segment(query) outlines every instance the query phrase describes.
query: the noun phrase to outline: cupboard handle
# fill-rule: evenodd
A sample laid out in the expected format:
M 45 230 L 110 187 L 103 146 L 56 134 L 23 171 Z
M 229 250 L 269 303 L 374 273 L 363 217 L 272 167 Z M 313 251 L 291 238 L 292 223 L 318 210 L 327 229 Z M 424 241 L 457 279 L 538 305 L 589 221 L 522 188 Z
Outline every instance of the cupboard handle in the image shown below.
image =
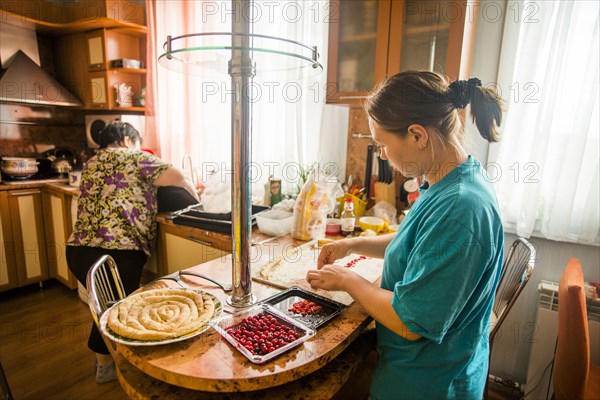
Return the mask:
M 342 100 L 360 99 L 365 99 L 369 96 L 339 96 L 339 99 Z
M 186 238 L 194 242 L 211 247 L 213 247 L 213 244 L 209 242 L 203 241 L 190 236 L 189 236 Z
M 23 196 L 31 195 L 40 194 L 40 191 L 28 191 L 22 192 L 24 191 L 20 191 L 16 193 L 10 193 L 10 196 L 16 196 L 14 197 Z

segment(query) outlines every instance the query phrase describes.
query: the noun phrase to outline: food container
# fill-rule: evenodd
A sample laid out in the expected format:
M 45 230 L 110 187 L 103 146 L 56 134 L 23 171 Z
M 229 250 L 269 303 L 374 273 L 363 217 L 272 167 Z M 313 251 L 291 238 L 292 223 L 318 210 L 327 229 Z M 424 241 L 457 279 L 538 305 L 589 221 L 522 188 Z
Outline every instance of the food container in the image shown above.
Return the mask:
M 256 219 L 260 232 L 272 236 L 280 236 L 291 232 L 293 221 L 293 213 L 277 210 L 271 210 L 256 214 Z
M 298 321 L 282 313 L 270 305 L 262 304 L 253 307 L 244 312 L 238 313 L 221 318 L 217 322 L 211 323 L 217 332 L 234 347 L 253 363 L 262 364 L 300 345 L 305 341 L 315 335 L 315 331 Z
M 74 187 L 78 187 L 80 186 L 81 178 L 81 171 L 77 170 L 78 171 L 70 171 L 69 174 L 69 185 Z
M 336 218 L 329 218 L 328 220 L 327 218 L 326 231 L 326 235 L 336 235 L 340 234 L 341 230 L 341 220 Z
M 32 158 L 6 157 L 2 157 L 2 172 L 11 177 L 12 178 L 22 179 L 31 177 L 33 175 L 38 172 L 38 163 L 36 159 Z
M 379 233 L 385 225 L 385 221 L 381 218 L 377 217 L 372 217 L 368 216 L 366 217 L 361 217 L 359 220 L 359 225 L 363 231 L 365 231 L 369 229 L 375 231 L 373 232 Z
M 342 304 L 297 287 L 293 287 L 276 294 L 264 300 L 263 303 L 269 304 L 283 313 L 297 320 L 307 326 L 315 330 L 321 327 L 341 313 L 342 309 L 346 307 Z

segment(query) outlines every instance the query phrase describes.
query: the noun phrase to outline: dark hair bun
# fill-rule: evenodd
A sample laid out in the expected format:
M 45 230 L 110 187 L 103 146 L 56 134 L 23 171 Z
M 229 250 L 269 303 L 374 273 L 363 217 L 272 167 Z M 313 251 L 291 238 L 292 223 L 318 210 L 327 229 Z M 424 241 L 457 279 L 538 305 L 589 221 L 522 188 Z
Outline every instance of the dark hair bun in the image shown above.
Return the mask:
M 99 133 L 98 143 L 101 148 L 105 148 L 111 145 L 117 145 L 123 141 L 125 137 L 129 137 L 132 141 L 141 143 L 141 137 L 139 133 L 131 124 L 117 120 L 115 120 L 106 125 Z
M 465 108 L 473 100 L 475 88 L 481 86 L 481 81 L 477 78 L 471 78 L 468 80 L 457 80 L 453 82 L 449 85 L 449 93 L 448 98 L 456 108 L 461 109 Z

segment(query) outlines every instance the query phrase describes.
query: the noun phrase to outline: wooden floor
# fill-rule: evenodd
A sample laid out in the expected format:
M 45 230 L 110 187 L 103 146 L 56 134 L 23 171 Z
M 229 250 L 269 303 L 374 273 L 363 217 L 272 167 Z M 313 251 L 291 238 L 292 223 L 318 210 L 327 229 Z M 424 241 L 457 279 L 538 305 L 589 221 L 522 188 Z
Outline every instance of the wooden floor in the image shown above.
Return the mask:
M 59 400 L 72 399 L 85 400 L 89 399 L 118 400 L 128 398 L 117 381 L 101 385 L 94 382 L 94 355 L 87 347 L 87 339 L 92 322 L 89 307 L 79 300 L 76 291 L 71 291 L 61 284 L 53 280 L 45 282 L 41 291 L 38 284 L 0 294 L 0 359 L 15 399 L 55 399 Z M 356 386 L 368 386 L 371 374 L 363 373 L 353 377 L 352 382 L 341 390 L 336 399 L 355 398 L 357 393 Z M 520 398 L 520 394 L 497 384 L 491 383 L 489 400 L 515 400 Z M 374 360 L 367 360 L 367 367 L 374 367 Z
M 0 359 L 15 400 L 26 399 L 122 399 L 127 398 L 117 381 L 105 384 L 97 384 L 94 379 L 94 355 L 87 347 L 87 339 L 92 322 L 91 314 L 87 305 L 80 301 L 76 291 L 72 291 L 54 280 L 45 282 L 41 291 L 38 284 L 0 294 Z

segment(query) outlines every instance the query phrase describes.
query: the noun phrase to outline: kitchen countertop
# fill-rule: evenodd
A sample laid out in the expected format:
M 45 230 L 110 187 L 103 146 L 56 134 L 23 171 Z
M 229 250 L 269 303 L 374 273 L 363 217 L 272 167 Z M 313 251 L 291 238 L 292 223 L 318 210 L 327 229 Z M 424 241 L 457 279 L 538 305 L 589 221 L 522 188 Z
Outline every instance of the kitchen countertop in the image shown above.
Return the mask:
M 78 187 L 73 187 L 68 184 L 68 179 L 64 178 L 55 178 L 57 179 L 33 180 L 11 181 L 4 181 L 0 182 L 0 191 L 14 190 L 38 188 L 49 188 L 57 190 L 69 195 L 75 196 L 79 196 L 80 193 Z

